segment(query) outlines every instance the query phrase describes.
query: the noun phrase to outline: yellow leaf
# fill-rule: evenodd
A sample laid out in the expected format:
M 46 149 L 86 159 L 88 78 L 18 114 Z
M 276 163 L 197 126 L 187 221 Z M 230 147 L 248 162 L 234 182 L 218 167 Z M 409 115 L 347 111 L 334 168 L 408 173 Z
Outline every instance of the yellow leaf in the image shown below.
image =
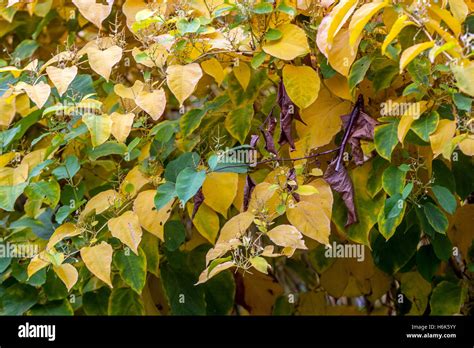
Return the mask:
M 92 46 L 88 48 L 87 52 L 89 64 L 92 69 L 93 70 L 107 81 L 109 81 L 109 79 L 113 66 L 118 63 L 121 59 L 122 55 L 122 49 L 118 46 L 114 45 L 104 50 L 102 50 L 96 46 Z
M 304 242 L 303 237 L 296 227 L 289 225 L 282 224 L 278 226 L 267 232 L 267 236 L 269 237 L 272 242 L 279 246 L 292 248 L 297 249 L 307 249 Z
M 88 128 L 91 135 L 92 146 L 95 147 L 100 145 L 107 141 L 110 136 L 112 129 L 112 124 L 113 122 L 110 116 L 105 114 L 103 115 L 98 115 L 87 113 L 82 116 L 82 119 Z
M 47 250 L 52 248 L 53 247 L 58 243 L 65 238 L 76 236 L 81 234 L 81 230 L 78 228 L 72 223 L 69 222 L 62 225 L 55 229 L 54 233 L 51 236 L 46 247 Z
M 330 78 L 324 80 L 324 84 L 329 90 L 332 93 L 338 97 L 350 101 L 354 100 L 350 90 L 347 78 L 339 74 L 335 74 Z
M 138 217 L 135 213 L 131 211 L 127 211 L 120 216 L 115 218 L 110 219 L 107 223 L 109 229 L 113 237 L 117 238 L 123 243 L 129 247 L 134 253 L 138 255 L 138 247 L 140 243 L 142 236 L 142 231 Z
M 236 78 L 244 90 L 246 90 L 251 78 L 251 71 L 250 67 L 244 62 L 240 61 L 238 65 L 234 66 L 233 71 L 234 74 Z
M 455 38 L 459 36 L 461 32 L 461 23 L 448 12 L 450 11 L 445 10 L 434 4 L 430 4 L 432 5 L 428 7 L 428 9 L 431 14 L 435 14 L 435 16 L 442 20 L 451 30 L 455 35 Z
M 465 2 L 462 0 L 448 0 L 449 4 L 450 10 L 454 17 L 459 23 L 464 23 L 465 19 L 469 13 L 469 9 Z
M 87 20 L 91 22 L 95 25 L 100 29 L 103 21 L 108 17 L 111 12 L 113 4 L 113 1 L 108 1 L 106 6 L 100 3 L 96 3 L 95 0 L 72 0 L 73 4 L 76 5 L 80 12 Z
M 193 223 L 198 232 L 211 243 L 214 244 L 216 240 L 219 230 L 219 218 L 216 212 L 215 212 L 204 203 L 200 207 L 193 220 Z M 187 206 L 188 214 L 191 216 L 193 209 L 193 204 L 188 204 Z
M 28 176 L 28 168 L 29 170 L 28 164 L 22 162 L 18 167 L 12 168 L 8 167 L 0 168 L 0 185 L 5 186 L 13 186 L 18 184 L 23 183 L 27 180 Z
M 433 158 L 437 157 L 438 155 L 442 153 L 446 146 L 450 145 L 451 140 L 455 134 L 456 128 L 456 122 L 447 119 L 443 119 L 439 121 L 438 126 L 435 132 L 430 135 L 430 140 L 431 146 L 433 153 Z
M 309 196 L 314 194 L 319 193 L 319 192 L 316 187 L 315 187 L 311 185 L 301 185 L 299 186 L 298 186 L 297 190 L 295 190 L 296 193 L 302 196 Z
M 276 191 L 271 188 L 271 184 L 267 182 L 263 182 L 258 184 L 257 184 L 252 192 L 250 201 L 248 207 L 248 212 L 260 211 L 264 208 L 268 209 L 268 212 L 272 215 L 276 212 L 276 208 L 280 203 L 280 199 Z
M 62 96 L 67 90 L 70 84 L 76 76 L 78 70 L 76 66 L 61 69 L 61 68 L 50 66 L 46 68 L 48 76 L 54 85 L 57 89 L 60 96 Z
M 472 136 L 468 136 L 468 137 L 461 141 L 458 145 L 461 150 L 465 155 L 470 156 L 474 156 L 474 137 Z
M 136 20 L 136 14 L 142 10 L 146 9 L 147 5 L 145 1 L 141 0 L 126 0 L 123 5 L 122 7 L 122 11 L 125 15 L 127 20 L 127 26 L 130 28 Z
M 235 238 L 239 238 L 243 235 L 253 222 L 255 218 L 253 214 L 247 211 L 239 214 L 233 217 L 226 222 L 222 228 L 220 232 L 219 237 L 216 244 L 219 243 L 224 243 L 230 240 Z
M 400 59 L 400 74 L 401 74 L 406 66 L 421 53 L 426 50 L 433 47 L 434 46 L 434 42 L 432 41 L 428 41 L 430 42 L 426 42 L 414 45 L 408 48 L 404 51 L 403 52 Z
M 116 138 L 118 142 L 124 143 L 126 140 L 131 130 L 133 123 L 135 114 L 131 113 L 126 114 L 122 114 L 115 112 L 110 115 L 112 122 L 111 134 Z
M 386 37 L 382 45 L 381 49 L 382 55 L 385 55 L 386 50 L 389 44 L 396 38 L 403 28 L 404 28 L 409 25 L 414 25 L 416 24 L 412 22 L 407 20 L 409 16 L 405 15 L 402 15 L 396 20 L 391 29 L 389 33 Z
M 24 84 L 22 85 L 29 98 L 34 102 L 39 109 L 41 109 L 49 98 L 51 91 L 51 87 L 47 84 L 42 81 L 41 81 L 35 85 Z
M 68 290 L 69 292 L 73 286 L 77 283 L 78 277 L 78 272 L 75 267 L 71 264 L 66 263 L 58 266 L 54 266 L 53 269 L 56 274 L 62 281 L 66 286 Z
M 333 9 L 328 16 L 331 18 L 328 24 L 327 35 L 327 42 L 328 48 L 331 48 L 336 36 L 341 28 L 351 15 L 355 9 L 358 3 L 358 0 L 341 0 Z
M 111 287 L 113 287 L 110 276 L 111 274 L 111 268 L 113 249 L 109 244 L 105 242 L 101 242 L 100 244 L 90 247 L 84 247 L 80 250 L 80 254 L 83 261 L 86 266 L 91 273 Z
M 321 53 L 327 58 L 328 58 L 328 46 L 327 37 L 329 26 L 330 25 L 332 21 L 332 16 L 328 15 L 323 18 L 317 30 L 316 43 Z
M 17 155 L 17 153 L 15 152 L 10 152 L 0 155 L 0 168 L 2 168 L 9 164 L 10 161 L 14 159 Z
M 120 195 L 115 190 L 111 189 L 112 190 L 103 191 L 94 196 L 89 200 L 81 213 L 81 217 L 85 216 L 92 211 L 95 210 L 95 213 L 98 215 L 102 213 L 114 205 L 115 201 L 120 200 Z
M 258 271 L 265 274 L 268 274 L 268 268 L 272 268 L 271 267 L 268 263 L 263 257 L 257 256 L 258 257 L 253 257 L 249 259 L 250 262 L 253 267 Z
M 283 69 L 283 80 L 286 91 L 291 100 L 300 108 L 307 108 L 315 101 L 319 93 L 320 85 L 320 79 L 316 71 L 307 66 L 298 66 L 286 65 Z
M 390 4 L 385 0 L 381 0 L 379 1 L 371 2 L 363 5 L 356 11 L 352 17 L 351 21 L 349 25 L 350 36 L 349 43 L 352 47 L 358 41 L 361 33 L 366 25 L 375 14 L 380 10 Z
M 225 270 L 235 266 L 235 263 L 232 261 L 229 261 L 221 263 L 214 267 L 209 271 L 209 268 L 206 268 L 200 275 L 198 281 L 195 285 L 198 285 L 204 283 L 216 275 Z
M 120 186 L 120 190 L 124 195 L 128 195 L 134 197 L 141 189 L 145 185 L 150 181 L 148 177 L 143 173 L 140 170 L 139 166 L 135 166 L 132 170 L 129 171 Z M 133 185 L 133 189 L 129 189 L 128 185 Z
M 302 196 L 300 201 L 308 202 L 319 206 L 324 212 L 326 216 L 330 219 L 331 217 L 333 201 L 333 196 L 332 191 L 330 187 L 323 178 L 319 178 L 307 184 L 316 188 L 318 192 L 317 194 L 308 196 Z
M 328 55 L 328 60 L 331 66 L 338 72 L 343 76 L 348 77 L 351 67 L 357 55 L 358 48 L 360 37 L 354 46 L 349 44 L 350 31 L 348 29 L 344 28 L 339 31 L 334 40 L 333 45 L 329 48 Z
M 322 244 L 329 244 L 330 224 L 330 220 L 321 206 L 305 201 L 300 201 L 292 208 L 287 208 L 287 217 L 290 223 L 293 225 L 306 236 L 315 240 Z
M 145 85 L 142 81 L 138 80 L 137 79 L 132 87 L 126 87 L 122 84 L 120 84 L 114 85 L 114 90 L 115 94 L 116 94 L 122 98 L 135 100 L 143 89 Z
M 399 123 L 397 133 L 399 141 L 403 144 L 404 139 L 406 135 L 410 129 L 412 123 L 419 118 L 422 113 L 426 111 L 427 107 L 427 101 L 421 101 L 416 103 L 410 103 L 408 108 L 403 114 Z
M 172 200 L 165 206 L 161 209 L 157 211 L 154 204 L 154 198 L 157 190 L 147 190 L 138 194 L 133 205 L 133 211 L 137 214 L 141 227 L 156 236 L 163 241 L 164 241 L 163 235 L 164 225 L 171 213 L 172 204 L 175 202 Z
M 263 51 L 268 54 L 283 60 L 292 60 L 300 56 L 306 55 L 310 50 L 307 39 L 306 34 L 303 29 L 293 24 L 286 23 L 275 28 L 282 33 L 282 37 L 278 40 L 270 41 L 266 42 L 263 46 Z
M 45 251 L 43 251 L 39 253 L 39 254 L 32 258 L 27 268 L 28 279 L 29 278 L 34 275 L 34 274 L 50 264 L 51 263 L 48 257 L 47 256 Z
M 214 78 L 218 85 L 220 85 L 224 79 L 225 75 L 225 73 L 222 67 L 222 66 L 218 60 L 214 58 L 210 59 L 202 62 L 201 65 L 203 71 Z
M 309 149 L 314 149 L 328 144 L 341 129 L 342 123 L 340 116 L 349 112 L 351 105 L 349 102 L 340 100 L 339 98 L 332 96 L 330 92 L 324 87 L 322 87 L 319 93 L 317 100 L 307 108 L 301 110 L 301 115 L 307 126 L 298 122 L 296 125 L 297 132 L 300 138 L 307 140 Z
M 16 111 L 15 99 L 15 95 L 11 94 L 13 95 L 8 96 L 4 95 L 0 98 L 0 127 L 8 127 L 14 119 Z
M 141 91 L 138 95 L 135 101 L 137 105 L 151 116 L 154 121 L 158 120 L 162 115 L 165 109 L 166 105 L 166 95 L 163 89 L 162 88 L 152 91 L 154 92 Z
M 200 66 L 196 63 L 192 63 L 187 65 L 174 65 L 168 66 L 167 71 L 167 82 L 168 86 L 179 102 L 181 106 L 187 98 L 192 94 L 197 84 L 202 76 L 202 71 Z
M 227 216 L 227 211 L 232 204 L 236 195 L 238 186 L 238 173 L 222 173 L 212 172 L 207 175 L 202 187 L 202 191 L 205 199 L 204 202 L 211 208 L 225 217 Z

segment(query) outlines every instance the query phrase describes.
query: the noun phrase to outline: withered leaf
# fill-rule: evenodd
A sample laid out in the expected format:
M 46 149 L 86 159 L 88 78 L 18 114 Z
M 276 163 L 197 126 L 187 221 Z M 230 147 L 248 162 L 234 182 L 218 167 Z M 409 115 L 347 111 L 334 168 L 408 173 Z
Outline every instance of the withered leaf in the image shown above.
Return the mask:
M 252 178 L 248 175 L 246 176 L 246 181 L 244 187 L 243 209 L 243 211 L 247 211 L 251 196 L 252 192 L 256 185 L 256 184 Z
M 198 192 L 195 195 L 193 199 L 194 207 L 193 205 L 193 210 L 192 214 L 191 219 L 195 219 L 194 218 L 197 213 L 199 208 L 202 204 L 203 203 L 205 198 L 202 191 L 202 188 L 200 188 Z

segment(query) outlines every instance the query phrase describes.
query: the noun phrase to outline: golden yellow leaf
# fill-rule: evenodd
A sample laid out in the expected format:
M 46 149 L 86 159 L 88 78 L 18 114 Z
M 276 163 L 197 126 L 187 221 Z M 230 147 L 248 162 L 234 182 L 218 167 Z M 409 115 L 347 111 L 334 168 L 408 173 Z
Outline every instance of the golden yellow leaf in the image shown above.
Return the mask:
M 385 7 L 389 5 L 388 1 L 384 0 L 380 0 L 367 3 L 360 7 L 354 14 L 349 25 L 350 36 L 349 43 L 353 47 L 358 41 L 363 30 L 366 25 L 375 14 L 380 10 Z
M 68 290 L 69 292 L 73 286 L 77 283 L 78 277 L 78 272 L 75 267 L 71 264 L 67 263 L 56 266 L 53 267 L 54 271 L 56 274 L 62 281 L 66 286 Z
M 235 266 L 235 263 L 232 261 L 226 261 L 228 262 L 221 263 L 214 267 L 209 271 L 209 268 L 206 268 L 200 275 L 198 281 L 195 285 L 201 284 L 205 282 L 221 272 L 225 270 Z
M 114 45 L 102 51 L 99 47 L 92 45 L 94 46 L 89 47 L 87 51 L 88 59 L 90 67 L 98 74 L 108 81 L 113 67 L 116 64 L 121 60 L 122 54 L 122 48 L 118 46 Z
M 53 247 L 59 242 L 65 238 L 76 236 L 81 234 L 81 230 L 74 225 L 73 223 L 69 222 L 67 222 L 55 229 L 54 233 L 51 236 L 46 247 L 47 250 L 52 248 Z
M 307 140 L 307 144 L 308 148 L 313 149 L 326 145 L 331 142 L 332 138 L 340 131 L 342 124 L 340 116 L 349 112 L 351 104 L 331 95 L 327 88 L 321 87 L 317 100 L 307 108 L 301 110 L 301 115 L 306 124 L 298 123 L 296 125 L 297 132 L 301 138 Z
M 141 91 L 136 98 L 135 101 L 137 105 L 151 116 L 154 121 L 158 120 L 162 115 L 165 109 L 166 105 L 166 95 L 163 89 L 162 88 L 152 91 L 154 92 Z
M 255 218 L 253 214 L 247 211 L 239 214 L 233 217 L 226 222 L 222 228 L 220 232 L 219 237 L 216 244 L 219 243 L 224 243 L 230 240 L 235 238 L 239 238 L 243 235 L 253 222 Z
M 471 82 L 474 81 L 474 62 L 465 61 L 460 64 L 450 66 L 456 80 L 456 84 L 459 89 L 470 96 L 474 96 L 474 83 Z
M 251 70 L 249 66 L 244 62 L 239 60 L 239 64 L 234 66 L 233 71 L 234 74 L 236 78 L 245 91 L 250 81 L 251 75 Z
M 129 247 L 134 253 L 138 255 L 138 247 L 140 243 L 142 236 L 142 231 L 139 220 L 137 214 L 132 211 L 127 211 L 118 217 L 110 219 L 107 223 L 109 229 L 113 237 L 117 238 L 123 243 Z
M 5 186 L 13 186 L 18 184 L 23 183 L 27 180 L 28 176 L 28 172 L 29 168 L 27 163 L 23 163 L 18 166 L 14 168 L 6 167 L 0 169 L 0 185 Z
M 422 101 L 418 102 L 409 104 L 409 108 L 406 110 L 402 116 L 398 126 L 397 133 L 399 141 L 403 144 L 404 139 L 406 135 L 410 129 L 412 123 L 419 118 L 422 113 L 426 111 L 427 107 L 427 101 Z
M 470 156 L 474 156 L 474 138 L 472 135 L 468 135 L 465 139 L 461 141 L 458 145 L 461 150 L 465 155 Z
M 257 184 L 252 192 L 250 201 L 248 207 L 248 211 L 253 213 L 253 211 L 260 211 L 264 208 L 268 209 L 271 216 L 276 212 L 276 208 L 280 203 L 280 199 L 278 195 L 277 191 L 271 188 L 271 184 L 267 182 L 263 182 L 258 184 Z
M 142 90 L 143 92 L 144 86 L 145 86 L 143 82 L 139 80 L 136 80 L 133 85 L 132 87 L 126 87 L 122 84 L 118 84 L 114 85 L 114 90 L 115 94 L 116 94 L 122 98 L 131 99 L 135 100 L 135 98 L 139 95 Z
M 174 65 L 168 66 L 167 71 L 167 82 L 168 86 L 179 102 L 181 106 L 187 98 L 191 95 L 202 76 L 202 71 L 200 66 L 196 63 L 193 63 L 185 65 Z
M 124 143 L 126 140 L 131 130 L 133 123 L 135 115 L 132 113 L 125 114 L 121 114 L 117 112 L 115 112 L 110 115 L 112 121 L 111 134 L 116 138 L 118 142 Z
M 358 0 L 341 0 L 331 11 L 328 16 L 330 19 L 328 24 L 327 35 L 327 43 L 329 49 L 335 40 L 335 38 L 339 31 L 354 11 L 358 3 Z
M 72 0 L 73 4 L 76 5 L 80 12 L 85 18 L 96 26 L 100 29 L 103 21 L 110 15 L 112 8 L 113 4 L 113 0 L 112 1 L 108 1 L 106 5 L 100 3 L 96 3 L 95 0 Z
M 213 77 L 219 86 L 221 84 L 224 79 L 225 75 L 224 68 L 223 70 L 222 66 L 218 60 L 214 58 L 211 58 L 201 63 L 202 70 L 207 74 Z
M 448 0 L 450 10 L 453 15 L 453 16 L 459 23 L 463 23 L 465 19 L 469 13 L 469 9 L 465 2 L 462 0 Z
M 398 35 L 400 33 L 402 29 L 409 25 L 415 25 L 415 23 L 411 21 L 408 21 L 408 16 L 406 15 L 402 15 L 396 20 L 391 29 L 389 33 L 386 37 L 382 45 L 381 50 L 382 54 L 385 55 L 386 50 L 388 46 Z
M 307 54 L 310 50 L 305 32 L 299 27 L 293 24 L 288 23 L 278 26 L 276 29 L 282 33 L 282 37 L 280 39 L 266 42 L 263 46 L 263 51 L 268 54 L 283 60 L 292 60 L 300 56 Z
M 306 236 L 315 240 L 322 244 L 329 244 L 330 224 L 330 220 L 321 205 L 314 204 L 306 201 L 297 202 L 292 209 L 290 206 L 287 210 L 287 217 L 290 223 L 293 225 Z
M 343 76 L 348 77 L 352 64 L 357 56 L 358 46 L 361 38 L 359 37 L 357 42 L 353 45 L 350 45 L 349 41 L 350 33 L 349 29 L 343 28 L 338 33 L 334 39 L 333 45 L 328 49 L 328 60 L 331 66 L 338 72 Z
M 428 7 L 428 11 L 433 15 L 443 21 L 449 28 L 454 33 L 455 37 L 459 36 L 461 32 L 461 23 L 448 12 L 450 11 L 445 10 L 434 4 L 432 4 Z
M 406 66 L 421 53 L 426 50 L 433 47 L 435 42 L 431 41 L 427 41 L 429 42 L 419 43 L 421 44 L 416 44 L 404 50 L 400 58 L 400 74 L 401 74 Z
M 46 71 L 48 76 L 54 85 L 57 89 L 60 96 L 62 96 L 67 90 L 70 84 L 76 76 L 78 70 L 76 66 L 69 67 L 61 69 L 53 66 L 46 67 Z
M 107 141 L 110 136 L 112 129 L 112 120 L 110 116 L 105 114 L 101 115 L 97 115 L 88 113 L 82 116 L 82 119 L 88 128 L 91 135 L 92 146 L 95 147 L 100 145 Z
M 456 128 L 456 122 L 447 119 L 443 119 L 439 121 L 438 126 L 435 132 L 430 135 L 430 140 L 431 146 L 433 153 L 434 158 L 441 154 L 445 148 L 445 147 L 450 145 L 452 139 L 455 134 Z
M 202 191 L 205 199 L 204 202 L 211 208 L 225 217 L 227 216 L 227 211 L 232 204 L 237 192 L 238 184 L 238 173 L 222 173 L 212 172 L 207 175 L 202 187 Z
M 315 180 L 308 183 L 308 185 L 312 185 L 318 190 L 318 194 L 307 196 L 302 196 L 300 201 L 312 203 L 318 206 L 323 210 L 325 214 L 329 219 L 331 218 L 333 201 L 333 196 L 332 191 L 330 187 L 323 178 L 319 178 Z
M 164 241 L 163 234 L 165 221 L 167 221 L 171 213 L 171 207 L 175 200 L 172 200 L 165 206 L 161 209 L 157 211 L 154 204 L 154 198 L 157 190 L 145 190 L 147 191 L 140 192 L 136 198 L 133 205 L 133 210 L 138 216 L 140 224 L 144 229 L 153 234 L 163 241 Z
M 128 195 L 134 197 L 141 189 L 145 185 L 150 181 L 148 177 L 141 171 L 138 165 L 137 165 L 128 172 L 120 186 L 120 190 L 124 195 Z M 133 185 L 133 189 L 130 189 L 129 185 Z
M 215 212 L 204 203 L 200 207 L 193 220 L 193 223 L 198 232 L 211 243 L 214 244 L 216 240 L 219 230 L 219 218 L 216 212 Z M 187 206 L 188 214 L 191 216 L 193 209 L 193 204 L 189 203 Z
M 268 232 L 267 231 L 267 235 L 272 242 L 279 246 L 292 248 L 297 249 L 307 249 L 304 242 L 303 237 L 296 227 L 289 225 L 282 224 L 282 225 L 277 226 Z
M 127 21 L 127 26 L 130 28 L 136 20 L 136 14 L 142 10 L 146 9 L 147 5 L 145 1 L 141 0 L 126 0 L 122 6 L 122 10 L 126 17 Z
M 286 65 L 283 69 L 283 80 L 286 91 L 291 100 L 300 108 L 307 108 L 316 100 L 319 93 L 320 85 L 320 78 L 316 71 L 307 66 L 300 66 Z
M 29 278 L 34 275 L 34 274 L 50 264 L 49 258 L 47 256 L 45 251 L 42 251 L 37 255 L 32 258 L 27 268 L 28 279 Z
M 25 91 L 30 99 L 34 102 L 39 109 L 41 109 L 49 98 L 51 92 L 51 88 L 49 85 L 42 81 L 40 81 L 40 82 L 34 85 L 30 85 L 25 83 L 21 85 Z
M 101 243 L 91 247 L 84 247 L 80 250 L 80 254 L 83 261 L 86 266 L 91 273 L 111 287 L 113 287 L 110 276 L 111 274 L 111 267 L 113 250 L 111 246 L 105 242 L 101 242 Z
M 85 216 L 89 213 L 94 210 L 97 215 L 102 213 L 111 207 L 116 201 L 120 199 L 120 195 L 115 190 L 111 189 L 112 190 L 103 191 L 94 196 L 89 200 L 81 213 L 81 217 Z
M 14 119 L 16 111 L 15 99 L 15 95 L 11 94 L 13 95 L 8 96 L 4 95 L 0 98 L 0 127 L 8 127 Z
M 350 90 L 347 78 L 339 74 L 335 74 L 330 78 L 324 80 L 324 85 L 328 88 L 330 92 L 338 97 L 350 101 L 354 100 Z

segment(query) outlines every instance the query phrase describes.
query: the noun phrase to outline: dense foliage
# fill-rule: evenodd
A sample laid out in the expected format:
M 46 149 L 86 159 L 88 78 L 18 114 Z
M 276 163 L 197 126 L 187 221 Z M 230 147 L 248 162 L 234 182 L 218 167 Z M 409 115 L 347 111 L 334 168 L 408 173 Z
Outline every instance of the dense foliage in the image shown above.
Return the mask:
M 0 7 L 0 203 L 0 314 L 18 315 L 271 314 L 370 315 L 472 314 L 474 294 L 474 223 L 472 197 L 474 191 L 472 105 L 474 94 L 474 19 L 472 2 L 457 0 L 430 1 L 192 0 L 119 0 L 97 3 L 93 0 L 2 0 Z

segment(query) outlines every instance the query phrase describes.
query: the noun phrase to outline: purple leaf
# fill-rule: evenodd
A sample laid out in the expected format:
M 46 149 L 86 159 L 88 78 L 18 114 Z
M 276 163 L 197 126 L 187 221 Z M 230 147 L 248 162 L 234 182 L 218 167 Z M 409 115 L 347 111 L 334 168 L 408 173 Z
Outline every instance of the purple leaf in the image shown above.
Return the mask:
M 279 106 L 281 110 L 280 117 L 280 128 L 281 132 L 278 142 L 281 145 L 288 143 L 292 152 L 295 148 L 294 141 L 291 132 L 293 118 L 305 124 L 301 118 L 296 107 L 289 97 L 284 86 L 283 81 L 280 81 L 277 100 Z
M 287 181 L 294 180 L 292 181 L 297 182 L 296 172 L 294 168 L 291 168 L 287 175 Z M 297 202 L 301 201 L 300 200 L 300 195 L 297 193 L 293 192 L 292 195 L 296 201 Z M 296 186 L 293 186 L 287 185 L 287 188 L 291 190 L 292 189 L 296 190 L 298 187 L 297 183 Z
M 246 177 L 246 182 L 244 186 L 243 208 L 243 211 L 247 211 L 250 200 L 251 195 L 254 188 L 255 188 L 256 184 L 252 178 L 248 175 Z
M 373 140 L 374 134 L 374 129 L 377 124 L 378 123 L 361 109 L 352 128 L 351 134 L 349 136 L 348 143 L 350 144 L 352 151 L 352 155 L 354 162 L 358 165 L 362 165 L 364 162 L 364 157 L 362 149 L 360 144 L 360 140 Z M 343 126 L 345 130 L 347 129 L 351 114 L 341 116 L 343 122 Z
M 193 199 L 194 207 L 193 205 L 193 210 L 192 214 L 191 219 L 194 219 L 195 216 L 198 211 L 199 207 L 201 206 L 204 201 L 205 198 L 202 191 L 202 188 L 200 188 L 198 192 L 196 194 Z

